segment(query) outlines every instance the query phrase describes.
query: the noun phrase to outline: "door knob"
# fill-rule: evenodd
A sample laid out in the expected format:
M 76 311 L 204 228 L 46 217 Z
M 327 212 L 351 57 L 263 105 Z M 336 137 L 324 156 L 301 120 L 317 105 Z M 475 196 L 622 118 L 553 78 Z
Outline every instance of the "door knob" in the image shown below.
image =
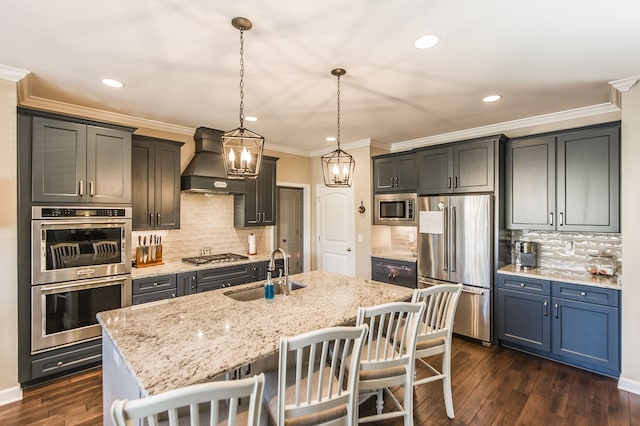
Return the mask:
M 351 252 L 351 248 L 347 248 L 346 250 L 347 252 Z

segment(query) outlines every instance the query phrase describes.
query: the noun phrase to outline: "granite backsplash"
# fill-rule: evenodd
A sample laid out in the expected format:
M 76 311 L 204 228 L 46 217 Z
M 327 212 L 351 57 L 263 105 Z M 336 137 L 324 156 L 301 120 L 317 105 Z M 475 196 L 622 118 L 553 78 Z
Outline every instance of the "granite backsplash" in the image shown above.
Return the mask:
M 621 274 L 622 235 L 618 233 L 559 232 L 550 231 L 516 230 L 511 232 L 511 242 L 518 240 L 537 242 L 537 266 L 541 268 L 547 268 L 581 272 L 585 271 L 585 264 L 591 254 L 598 254 L 606 250 L 615 257 L 618 263 L 618 273 Z

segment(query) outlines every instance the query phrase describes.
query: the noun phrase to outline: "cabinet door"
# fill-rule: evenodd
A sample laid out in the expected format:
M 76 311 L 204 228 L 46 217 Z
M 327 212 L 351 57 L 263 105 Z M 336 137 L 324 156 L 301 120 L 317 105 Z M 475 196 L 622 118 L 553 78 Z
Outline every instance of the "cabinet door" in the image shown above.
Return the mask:
M 49 202 L 76 203 L 81 201 L 88 190 L 86 179 L 86 125 L 38 117 L 34 117 L 32 141 L 33 146 L 32 159 L 32 202 Z
M 133 210 L 133 230 L 168 229 L 180 229 L 180 143 L 145 137 L 134 136 L 132 144 Z
M 526 347 L 549 352 L 551 348 L 550 297 L 499 288 L 498 293 L 498 307 L 497 318 L 499 339 L 517 344 Z
M 558 179 L 557 183 L 558 197 L 558 230 L 574 231 L 619 232 L 619 192 L 620 180 L 619 173 L 620 153 L 619 126 L 612 126 L 578 131 L 560 135 L 557 139 L 557 148 L 558 154 L 557 163 Z
M 392 192 L 395 187 L 395 179 L 396 175 L 395 170 L 395 162 L 393 157 L 386 157 L 382 158 L 377 158 L 373 160 L 374 184 L 374 192 Z
M 418 195 L 449 193 L 453 190 L 453 149 L 449 147 L 447 148 L 436 148 L 418 152 L 417 157 L 417 164 L 419 172 L 418 183 Z
M 614 307 L 593 304 L 564 299 L 554 298 L 552 302 L 553 306 L 553 352 L 557 355 L 573 360 L 608 369 L 619 371 L 620 356 L 619 315 L 619 309 Z
M 488 192 L 494 190 L 494 161 L 495 139 L 464 143 L 456 146 L 453 149 L 454 168 L 453 173 L 453 188 L 454 192 Z
M 401 155 L 396 158 L 397 164 L 397 169 L 396 174 L 397 178 L 396 183 L 396 191 L 407 192 L 415 192 L 417 187 L 416 153 L 411 153 L 413 154 Z
M 155 209 L 153 196 L 155 189 L 154 169 L 155 159 L 153 142 L 146 140 L 139 140 L 134 138 L 132 146 L 132 228 L 134 231 L 154 229 L 154 221 L 153 223 Z
M 177 284 L 177 295 L 180 296 L 196 293 L 197 289 L 197 274 L 195 270 L 190 272 L 184 272 L 176 274 Z
M 261 166 L 260 176 L 258 178 L 258 191 L 259 211 L 261 215 L 260 225 L 267 226 L 275 225 L 276 221 L 276 160 L 267 158 L 263 158 Z
M 545 137 L 511 140 L 507 142 L 505 167 L 506 173 L 506 228 L 513 229 L 554 230 L 557 219 L 555 215 L 555 185 L 556 181 L 555 166 L 555 137 Z
M 172 142 L 155 142 L 155 172 L 154 176 L 155 184 L 154 198 L 155 214 L 155 229 L 180 229 L 180 145 Z
M 108 203 L 112 204 L 131 203 L 131 133 L 126 131 L 91 126 L 87 126 L 87 178 L 88 184 L 86 201 L 93 203 Z

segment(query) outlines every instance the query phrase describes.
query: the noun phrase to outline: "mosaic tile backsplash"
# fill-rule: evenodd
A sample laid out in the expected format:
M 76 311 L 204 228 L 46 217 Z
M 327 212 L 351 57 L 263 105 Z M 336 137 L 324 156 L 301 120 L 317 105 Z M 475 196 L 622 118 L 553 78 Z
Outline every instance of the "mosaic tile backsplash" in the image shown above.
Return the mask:
M 256 237 L 257 254 L 264 254 L 270 252 L 271 236 L 271 227 L 234 228 L 233 196 L 218 194 L 212 195 L 185 193 L 181 193 L 181 229 L 175 230 L 153 231 L 136 231 L 132 233 L 132 258 L 138 243 L 138 236 L 148 236 L 152 234 L 162 236 L 163 252 L 163 262 L 177 261 L 184 257 L 198 256 L 205 247 L 211 248 L 212 253 L 223 253 L 230 252 L 240 254 L 248 254 L 248 237 L 252 232 Z
M 579 272 L 585 271 L 585 264 L 591 254 L 598 254 L 606 250 L 617 259 L 619 275 L 622 271 L 621 257 L 622 251 L 622 235 L 618 233 L 557 232 L 548 231 L 517 230 L 511 233 L 511 242 L 518 240 L 537 242 L 537 267 L 544 268 L 560 269 Z

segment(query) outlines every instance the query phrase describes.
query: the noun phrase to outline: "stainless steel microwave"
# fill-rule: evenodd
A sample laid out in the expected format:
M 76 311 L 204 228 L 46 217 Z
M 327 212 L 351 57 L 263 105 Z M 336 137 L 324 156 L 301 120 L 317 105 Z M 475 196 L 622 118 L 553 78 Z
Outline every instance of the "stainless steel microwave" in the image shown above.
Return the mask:
M 374 197 L 374 212 L 373 225 L 379 225 L 416 226 L 416 194 L 399 193 L 397 194 L 376 194 Z

